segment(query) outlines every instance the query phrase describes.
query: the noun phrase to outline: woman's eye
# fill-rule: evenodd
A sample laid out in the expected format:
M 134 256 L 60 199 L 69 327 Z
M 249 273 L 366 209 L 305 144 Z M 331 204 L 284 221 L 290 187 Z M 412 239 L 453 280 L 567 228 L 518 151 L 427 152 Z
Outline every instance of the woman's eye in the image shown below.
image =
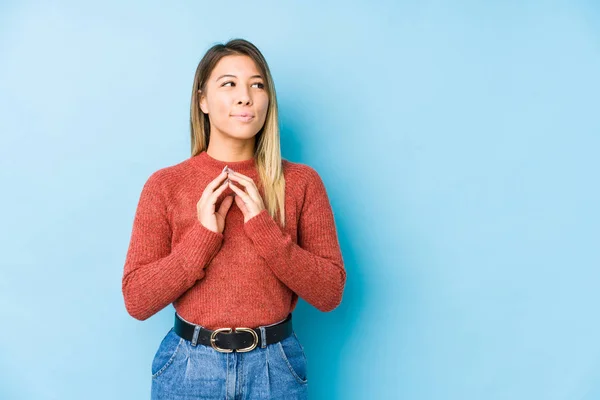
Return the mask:
M 252 85 L 258 85 L 258 88 L 264 89 L 264 84 L 260 82 L 257 82 Z M 229 81 L 222 84 L 223 88 L 224 87 L 230 84 L 235 85 L 235 83 L 231 81 Z

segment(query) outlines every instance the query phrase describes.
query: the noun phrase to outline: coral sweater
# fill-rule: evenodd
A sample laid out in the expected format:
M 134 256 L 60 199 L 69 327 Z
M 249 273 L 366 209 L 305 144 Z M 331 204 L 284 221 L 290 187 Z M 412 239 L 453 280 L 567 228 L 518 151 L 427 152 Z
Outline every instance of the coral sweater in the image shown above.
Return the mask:
M 204 151 L 177 164 L 160 169 L 150 175 L 142 189 L 136 211 L 122 279 L 122 291 L 127 312 L 137 320 L 145 320 L 172 303 L 177 313 L 186 320 L 210 329 L 222 327 L 256 327 L 281 321 L 295 309 L 299 297 L 323 312 L 331 311 L 340 304 L 346 280 L 346 275 L 332 210 L 324 185 L 316 170 L 306 165 L 282 159 L 283 171 L 286 182 L 285 206 L 286 226 L 283 230 L 265 209 L 245 223 L 242 213 L 234 201 L 227 214 L 223 233 L 217 233 L 203 226 L 197 218 L 196 205 L 208 183 L 217 177 L 227 165 L 235 171 L 252 178 L 257 183 L 259 179 L 254 158 L 235 162 L 224 162 L 213 158 Z M 217 210 L 224 197 L 234 193 L 230 187 L 219 196 L 216 205 Z M 264 191 L 260 187 L 259 191 L 264 200 Z

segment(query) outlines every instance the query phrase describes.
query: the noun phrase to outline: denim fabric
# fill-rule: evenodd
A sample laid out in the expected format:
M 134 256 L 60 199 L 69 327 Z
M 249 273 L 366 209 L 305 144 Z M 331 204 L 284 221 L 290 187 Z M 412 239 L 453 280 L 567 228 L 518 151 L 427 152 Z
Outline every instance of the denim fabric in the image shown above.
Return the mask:
M 171 328 L 162 340 L 154 357 L 151 369 L 152 376 L 151 399 L 217 399 L 224 400 L 283 399 L 308 399 L 307 362 L 303 347 L 294 333 L 281 341 L 261 347 L 261 342 L 252 351 L 244 352 L 220 353 L 209 346 L 198 344 L 194 347 L 191 341 L 181 338 Z

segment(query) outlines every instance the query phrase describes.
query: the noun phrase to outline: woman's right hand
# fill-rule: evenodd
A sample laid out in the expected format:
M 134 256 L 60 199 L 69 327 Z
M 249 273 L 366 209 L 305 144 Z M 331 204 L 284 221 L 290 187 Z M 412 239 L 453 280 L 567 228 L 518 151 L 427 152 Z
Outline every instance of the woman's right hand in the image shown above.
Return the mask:
M 233 202 L 233 196 L 226 196 L 223 200 L 217 212 L 215 212 L 215 206 L 218 198 L 228 186 L 227 176 L 227 172 L 225 170 L 207 185 L 200 199 L 197 204 L 197 216 L 200 223 L 208 229 L 218 233 L 222 233 L 224 229 L 226 215 Z

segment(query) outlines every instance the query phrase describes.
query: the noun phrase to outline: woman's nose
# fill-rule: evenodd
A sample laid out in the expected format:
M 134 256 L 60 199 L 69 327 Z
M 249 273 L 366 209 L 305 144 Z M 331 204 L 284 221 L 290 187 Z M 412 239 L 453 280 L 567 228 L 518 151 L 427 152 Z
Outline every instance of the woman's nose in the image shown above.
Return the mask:
M 240 96 L 238 102 L 240 103 L 244 103 L 248 104 L 251 102 L 251 98 L 247 89 L 241 89 L 240 92 Z

